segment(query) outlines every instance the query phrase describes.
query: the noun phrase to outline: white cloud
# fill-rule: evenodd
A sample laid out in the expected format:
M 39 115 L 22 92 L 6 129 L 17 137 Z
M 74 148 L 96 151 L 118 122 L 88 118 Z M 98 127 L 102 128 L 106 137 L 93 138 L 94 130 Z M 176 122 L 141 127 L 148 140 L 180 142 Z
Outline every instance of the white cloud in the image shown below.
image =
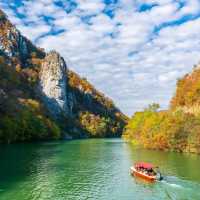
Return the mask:
M 176 12 L 178 8 L 178 3 L 169 3 L 171 4 L 167 4 L 162 6 L 157 6 L 153 8 L 152 9 L 149 13 L 149 16 L 156 25 L 159 25 L 161 23 L 173 20 L 174 19 L 174 15 Z
M 192 14 L 199 13 L 200 9 L 200 4 L 199 0 L 188 0 L 190 1 L 186 1 L 186 6 L 183 7 L 180 12 L 183 14 Z
M 95 17 L 94 16 L 91 20 L 91 24 L 92 22 L 91 28 L 94 32 L 101 33 L 106 34 L 104 33 L 109 33 L 114 31 L 115 25 L 113 22 L 107 15 L 103 14 L 100 14 Z
M 22 33 L 23 34 L 28 36 L 30 40 L 35 41 L 39 36 L 43 36 L 42 35 L 47 33 L 50 32 L 51 28 L 51 27 L 45 24 L 40 24 L 38 25 L 30 26 L 30 25 L 28 26 L 18 25 L 18 27 Z
M 79 9 L 83 12 L 84 12 L 85 15 L 90 15 L 99 13 L 104 9 L 105 5 L 101 0 L 77 0 L 78 5 L 78 9 Z

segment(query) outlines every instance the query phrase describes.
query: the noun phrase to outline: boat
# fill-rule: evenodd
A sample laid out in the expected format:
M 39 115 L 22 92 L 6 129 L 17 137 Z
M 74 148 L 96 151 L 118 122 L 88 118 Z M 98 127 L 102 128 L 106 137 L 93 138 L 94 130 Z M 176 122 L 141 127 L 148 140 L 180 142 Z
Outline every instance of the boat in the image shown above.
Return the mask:
M 133 176 L 137 176 L 142 178 L 148 181 L 152 181 L 153 182 L 157 180 L 162 180 L 163 178 L 161 174 L 158 170 L 155 169 L 159 167 L 154 167 L 151 163 L 139 162 L 132 166 L 130 170 L 131 170 L 131 173 Z

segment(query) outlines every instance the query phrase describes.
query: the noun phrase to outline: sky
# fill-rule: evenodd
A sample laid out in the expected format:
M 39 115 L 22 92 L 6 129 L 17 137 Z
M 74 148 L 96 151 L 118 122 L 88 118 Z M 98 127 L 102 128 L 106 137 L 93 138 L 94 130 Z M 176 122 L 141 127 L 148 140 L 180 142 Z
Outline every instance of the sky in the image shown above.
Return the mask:
M 159 103 L 162 109 L 166 109 L 169 105 L 169 101 L 175 92 L 176 84 L 177 79 L 190 72 L 195 64 L 199 63 L 200 59 L 200 0 L 0 0 L 0 8 L 4 10 L 11 20 L 23 34 L 33 41 L 37 46 L 45 48 L 47 51 L 55 49 L 64 57 L 69 68 L 75 71 L 88 80 L 98 89 L 113 100 L 118 107 L 126 114 L 130 116 L 136 111 L 140 111 L 153 102 Z

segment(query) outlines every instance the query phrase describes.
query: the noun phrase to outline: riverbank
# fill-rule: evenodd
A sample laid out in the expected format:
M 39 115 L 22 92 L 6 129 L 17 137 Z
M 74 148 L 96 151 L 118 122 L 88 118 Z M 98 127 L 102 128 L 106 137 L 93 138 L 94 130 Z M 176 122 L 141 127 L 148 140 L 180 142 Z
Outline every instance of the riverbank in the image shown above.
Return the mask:
M 128 123 L 128 124 L 125 128 L 123 135 L 123 138 L 127 141 L 131 142 L 133 145 L 148 149 L 156 149 L 166 151 L 184 152 L 200 154 L 200 133 L 199 135 L 200 122 L 199 117 L 186 113 L 185 113 L 180 110 L 160 111 L 147 109 L 142 112 L 137 112 Z

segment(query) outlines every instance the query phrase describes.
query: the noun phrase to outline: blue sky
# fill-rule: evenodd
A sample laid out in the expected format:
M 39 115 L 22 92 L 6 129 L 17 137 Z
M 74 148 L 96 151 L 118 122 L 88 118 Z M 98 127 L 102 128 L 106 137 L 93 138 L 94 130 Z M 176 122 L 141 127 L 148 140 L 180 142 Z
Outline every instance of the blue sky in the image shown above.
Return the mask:
M 97 88 L 113 99 L 118 107 L 128 115 L 132 115 L 136 110 L 141 110 L 149 104 L 153 102 L 159 103 L 163 109 L 167 108 L 170 100 L 175 91 L 176 80 L 186 73 L 191 71 L 192 67 L 200 61 L 200 0 L 86 0 L 0 0 L 0 7 L 6 12 L 10 19 L 17 27 L 21 32 L 39 46 L 47 50 L 56 49 L 66 60 L 68 67 L 85 77 Z

